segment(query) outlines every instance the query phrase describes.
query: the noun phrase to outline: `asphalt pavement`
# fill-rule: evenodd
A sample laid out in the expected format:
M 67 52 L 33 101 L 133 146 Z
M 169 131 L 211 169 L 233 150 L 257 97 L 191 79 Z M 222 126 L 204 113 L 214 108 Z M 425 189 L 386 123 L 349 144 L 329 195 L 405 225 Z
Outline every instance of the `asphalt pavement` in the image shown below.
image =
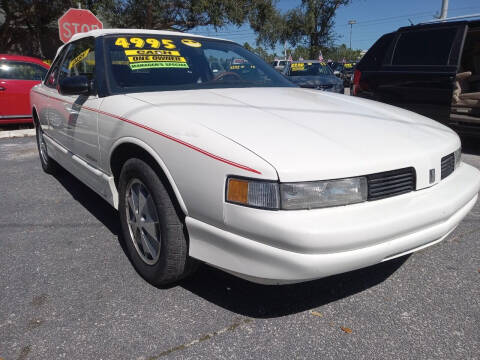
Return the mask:
M 124 252 L 116 211 L 64 170 L 53 177 L 42 172 L 33 137 L 0 140 L 0 359 L 257 359 L 480 359 L 480 207 L 479 203 L 453 233 L 441 243 L 412 255 L 365 269 L 302 284 L 285 286 L 264 286 L 252 284 L 205 265 L 192 277 L 175 286 L 162 289 L 149 285 L 136 273 Z M 480 149 L 466 144 L 463 160 L 480 168 Z

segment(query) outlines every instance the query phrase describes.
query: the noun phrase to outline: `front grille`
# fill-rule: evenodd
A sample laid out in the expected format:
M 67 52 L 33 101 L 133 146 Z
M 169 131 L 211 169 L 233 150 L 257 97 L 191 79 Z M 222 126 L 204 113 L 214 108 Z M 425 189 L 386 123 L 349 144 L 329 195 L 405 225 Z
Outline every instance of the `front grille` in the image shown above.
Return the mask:
M 441 159 L 441 178 L 442 180 L 448 176 L 454 171 L 455 165 L 455 160 L 454 153 L 451 153 Z
M 373 174 L 367 176 L 368 192 L 368 201 L 376 200 L 394 196 L 414 191 L 416 187 L 416 174 L 413 167 L 379 173 Z

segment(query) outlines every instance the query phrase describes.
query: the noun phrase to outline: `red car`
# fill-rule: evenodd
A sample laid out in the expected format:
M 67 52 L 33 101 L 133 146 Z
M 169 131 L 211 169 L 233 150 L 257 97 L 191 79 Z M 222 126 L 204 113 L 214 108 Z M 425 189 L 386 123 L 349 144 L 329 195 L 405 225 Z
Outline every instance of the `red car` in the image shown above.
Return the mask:
M 47 73 L 49 66 L 41 60 L 37 58 L 14 55 L 0 54 L 0 124 L 23 123 L 32 123 L 32 116 L 29 97 L 30 89 L 35 85 L 40 83 Z

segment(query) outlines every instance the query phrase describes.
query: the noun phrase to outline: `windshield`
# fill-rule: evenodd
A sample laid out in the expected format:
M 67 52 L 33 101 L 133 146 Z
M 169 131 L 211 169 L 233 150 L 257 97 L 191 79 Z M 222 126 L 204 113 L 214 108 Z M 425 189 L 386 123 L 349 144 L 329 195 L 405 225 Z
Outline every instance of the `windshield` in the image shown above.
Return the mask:
M 333 74 L 330 68 L 326 63 L 320 62 L 322 63 L 316 63 L 302 62 L 300 63 L 292 63 L 290 70 L 290 76 L 308 76 L 329 75 Z
M 105 37 L 105 43 L 109 88 L 112 93 L 179 90 L 209 88 L 246 87 L 283 87 L 294 86 L 270 66 L 258 57 L 237 44 L 212 39 L 194 38 L 187 36 L 141 35 L 137 34 L 133 35 L 122 34 L 114 36 Z

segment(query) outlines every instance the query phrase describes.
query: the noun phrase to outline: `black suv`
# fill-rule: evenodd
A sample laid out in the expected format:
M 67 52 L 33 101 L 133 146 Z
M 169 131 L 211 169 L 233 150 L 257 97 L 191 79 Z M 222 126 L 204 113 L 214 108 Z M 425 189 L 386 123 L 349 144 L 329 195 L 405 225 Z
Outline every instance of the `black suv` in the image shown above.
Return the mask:
M 373 45 L 357 65 L 354 76 L 353 95 L 380 101 L 411 110 L 441 122 L 452 127 L 460 134 L 480 136 L 480 20 L 468 21 L 441 22 L 402 27 L 395 32 L 384 35 Z

